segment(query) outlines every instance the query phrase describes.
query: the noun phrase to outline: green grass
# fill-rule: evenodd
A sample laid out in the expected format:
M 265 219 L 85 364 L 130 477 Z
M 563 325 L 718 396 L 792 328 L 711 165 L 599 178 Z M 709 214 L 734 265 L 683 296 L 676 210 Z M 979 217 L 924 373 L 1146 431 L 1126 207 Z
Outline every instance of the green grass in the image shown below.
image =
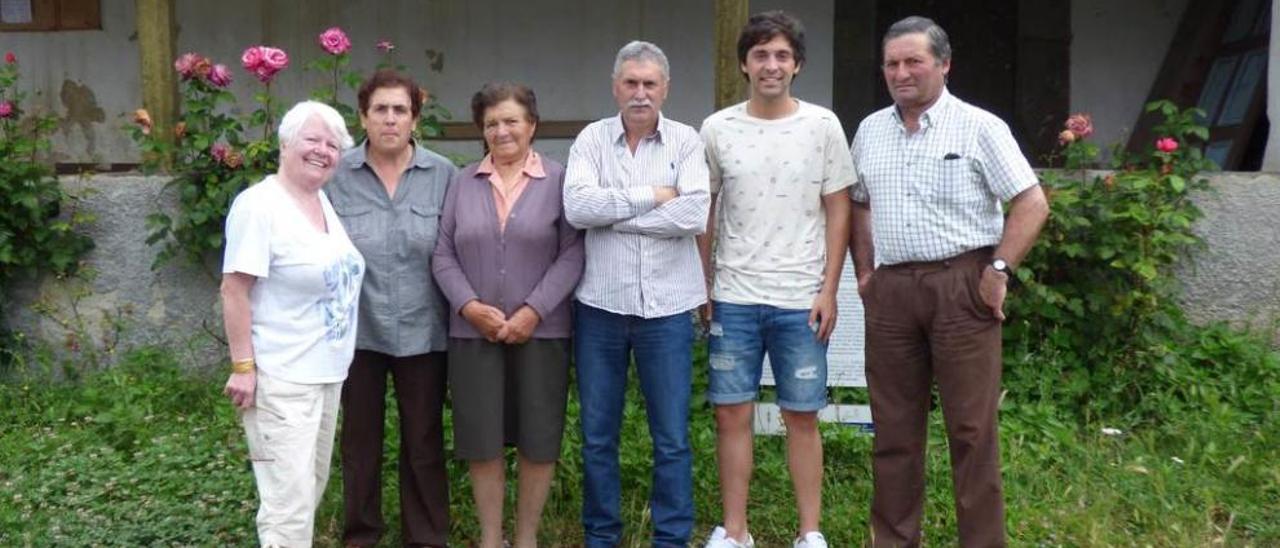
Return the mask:
M 0 382 L 0 546 L 96 545 L 252 545 L 255 541 L 253 518 L 257 499 L 241 431 L 221 393 L 222 372 L 183 373 L 172 353 L 152 347 L 126 355 L 116 368 L 56 384 L 33 376 Z M 1280 431 L 1275 413 L 1233 408 L 1230 399 L 1200 406 L 1172 387 L 1165 393 L 1154 389 L 1147 397 L 1176 399 L 1180 413 L 1157 420 L 1086 419 L 1031 394 L 1009 394 L 1002 409 L 1003 464 L 1010 540 L 1013 545 L 1060 546 L 1148 545 L 1153 546 L 1275 546 L 1280 544 Z M 867 538 L 871 439 L 851 428 L 823 426 L 826 461 L 824 529 L 833 546 L 862 546 Z M 789 545 L 796 522 L 781 437 L 756 439 L 757 466 L 750 504 L 751 527 L 760 547 Z M 644 546 L 650 524 L 646 510 L 650 460 L 642 401 L 634 390 L 627 401 L 622 464 L 627 546 Z M 582 540 L 577 513 L 581 502 L 576 401 L 570 400 L 563 456 L 546 512 L 542 538 L 546 546 L 574 546 Z M 699 542 L 719 518 L 712 410 L 702 397 L 704 359 L 700 354 L 691 432 L 695 454 L 696 535 Z M 931 424 L 925 533 L 929 546 L 957 544 L 946 445 L 937 413 Z M 465 546 L 478 534 L 463 464 L 451 462 L 454 545 Z M 317 545 L 340 546 L 341 482 L 337 459 L 317 522 Z M 389 527 L 384 546 L 397 545 L 396 439 L 387 440 L 385 506 Z M 1273 356 L 1263 363 L 1272 386 L 1279 377 Z M 841 391 L 840 400 L 862 399 L 860 391 Z M 1102 427 L 1122 428 L 1122 436 L 1103 435 Z

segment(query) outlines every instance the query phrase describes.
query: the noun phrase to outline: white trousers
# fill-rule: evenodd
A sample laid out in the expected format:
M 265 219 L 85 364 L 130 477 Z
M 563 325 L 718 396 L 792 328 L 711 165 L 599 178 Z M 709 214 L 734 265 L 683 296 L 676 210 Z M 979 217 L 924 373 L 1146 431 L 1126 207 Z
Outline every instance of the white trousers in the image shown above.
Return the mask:
M 255 405 L 242 413 L 241 418 L 246 434 L 260 500 L 256 521 L 260 543 L 264 546 L 306 547 L 312 544 L 315 512 L 322 498 L 328 479 L 336 426 L 342 383 L 314 384 L 297 384 L 268 376 L 258 371 L 255 395 Z

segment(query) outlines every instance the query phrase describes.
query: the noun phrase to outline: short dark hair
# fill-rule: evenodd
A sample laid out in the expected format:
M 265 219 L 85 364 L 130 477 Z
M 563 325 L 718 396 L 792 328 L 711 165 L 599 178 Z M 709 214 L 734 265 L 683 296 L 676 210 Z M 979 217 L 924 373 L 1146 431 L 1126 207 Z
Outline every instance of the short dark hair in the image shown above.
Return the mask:
M 938 63 L 944 63 L 952 57 L 952 51 L 948 35 L 944 29 L 933 20 L 922 16 L 909 16 L 891 25 L 887 31 L 882 42 L 882 52 L 888 41 L 904 35 L 919 33 L 926 36 L 932 54 Z
M 529 122 L 536 124 L 539 120 L 536 95 L 528 86 L 522 84 L 509 82 L 490 82 L 483 85 L 481 89 L 474 94 L 471 101 L 471 108 L 473 120 L 477 128 L 483 131 L 485 111 L 507 100 L 513 100 L 524 108 Z
M 527 120 L 536 125 L 539 120 L 536 96 L 532 89 L 523 84 L 508 82 L 490 82 L 485 84 L 472 96 L 471 105 L 473 121 L 477 128 L 483 133 L 484 129 L 484 117 L 485 111 L 507 100 L 513 100 L 524 108 Z M 482 138 L 481 142 L 485 154 L 489 153 L 487 141 Z
M 798 67 L 805 63 L 805 32 L 802 23 L 796 18 L 780 10 L 775 10 L 755 14 L 750 17 L 740 33 L 737 45 L 737 52 L 739 65 L 744 64 L 750 49 L 757 45 L 765 43 L 780 35 L 786 38 L 792 49 Z
M 419 116 L 423 102 L 423 94 L 421 89 L 411 77 L 396 70 L 390 69 L 380 69 L 363 82 L 357 93 L 358 106 L 361 113 L 367 115 L 372 94 L 380 89 L 389 88 L 403 88 L 409 96 L 411 104 L 411 111 L 414 118 Z

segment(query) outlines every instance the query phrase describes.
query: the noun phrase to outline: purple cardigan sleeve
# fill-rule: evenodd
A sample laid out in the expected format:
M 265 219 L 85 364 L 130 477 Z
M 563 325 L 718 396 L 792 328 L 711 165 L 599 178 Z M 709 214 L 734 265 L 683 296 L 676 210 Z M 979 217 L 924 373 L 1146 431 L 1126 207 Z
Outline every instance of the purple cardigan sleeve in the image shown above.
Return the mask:
M 458 196 L 463 186 L 463 170 L 457 174 L 447 190 L 439 227 L 439 233 L 432 257 L 432 270 L 437 283 L 450 304 L 452 314 L 457 315 L 465 304 L 479 297 L 464 274 L 457 256 L 454 238 L 457 221 L 457 204 Z
M 543 318 L 571 295 L 577 286 L 583 272 L 585 259 L 583 232 L 573 227 L 569 222 L 563 208 L 557 224 L 559 240 L 559 247 L 556 259 L 548 268 L 525 302 Z M 560 171 L 556 183 L 562 196 L 564 187 L 564 172 Z

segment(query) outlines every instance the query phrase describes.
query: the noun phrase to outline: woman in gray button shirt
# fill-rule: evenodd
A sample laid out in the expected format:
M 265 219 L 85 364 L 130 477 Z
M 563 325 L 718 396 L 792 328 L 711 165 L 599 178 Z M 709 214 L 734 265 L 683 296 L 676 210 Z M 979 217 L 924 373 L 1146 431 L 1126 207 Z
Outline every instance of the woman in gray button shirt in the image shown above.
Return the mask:
M 353 243 L 364 256 L 368 267 L 360 300 L 356 351 L 342 392 L 343 422 L 341 437 L 345 507 L 343 541 L 348 546 L 374 546 L 385 529 L 381 513 L 381 476 L 385 395 L 388 372 L 394 380 L 400 423 L 399 467 L 402 541 L 407 546 L 445 546 L 449 530 L 448 483 L 443 452 L 442 412 L 446 385 L 447 306 L 431 276 L 431 256 L 436 244 L 439 217 L 446 190 L 457 169 L 443 157 L 417 145 L 410 136 L 421 111 L 424 93 L 408 76 L 391 70 L 377 71 L 358 91 L 359 116 L 368 139 L 344 153 L 335 175 L 326 190 Z
M 433 264 L 435 276 L 450 303 L 449 372 L 456 456 L 469 462 L 474 496 L 482 531 L 481 548 L 502 547 L 502 520 L 505 486 L 504 444 L 517 446 L 519 470 L 515 547 L 536 547 L 538 526 L 561 447 L 568 379 L 569 299 L 582 274 L 584 263 L 582 234 L 568 223 L 562 211 L 563 166 L 530 149 L 538 118 L 536 99 L 531 89 L 519 84 L 486 84 L 472 99 L 473 120 L 483 132 L 487 156 L 459 173 L 446 198 Z

